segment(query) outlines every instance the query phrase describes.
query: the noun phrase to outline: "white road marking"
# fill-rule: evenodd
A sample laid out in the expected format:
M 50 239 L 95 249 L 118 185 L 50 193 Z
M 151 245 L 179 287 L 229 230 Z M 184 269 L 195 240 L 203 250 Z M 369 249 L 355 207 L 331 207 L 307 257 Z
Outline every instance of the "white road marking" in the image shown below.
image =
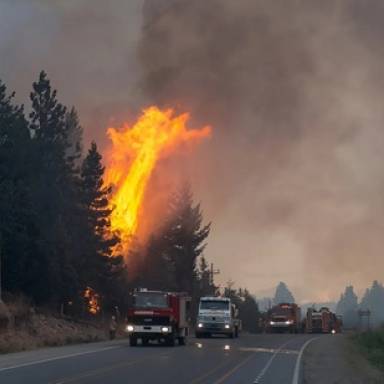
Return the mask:
M 280 352 L 288 343 L 292 341 L 292 339 L 290 339 L 279 347 L 273 354 L 257 377 L 255 379 L 253 383 L 254 384 L 259 384 L 261 380 L 266 373 L 273 361 Z
M 0 368 L 0 372 L 4 372 L 4 371 L 16 369 L 24 367 L 36 365 L 41 364 L 48 362 L 64 359 L 90 354 L 96 353 L 108 350 L 119 348 L 122 348 L 119 346 L 110 346 L 112 347 L 107 347 L 95 350 L 89 351 L 81 352 L 65 355 L 53 357 L 51 358 L 34 361 L 29 362 L 11 366 Z
M 270 353 L 274 354 L 277 350 L 280 354 L 293 354 L 298 355 L 299 353 L 299 351 L 295 350 L 284 349 L 280 349 L 276 350 L 277 349 L 271 348 L 251 347 L 245 347 L 243 348 L 238 348 L 239 351 L 248 352 Z
M 294 373 L 292 381 L 292 384 L 299 384 L 300 368 L 302 356 L 305 349 L 310 343 L 318 338 L 319 337 L 315 337 L 310 339 L 301 347 L 299 354 L 296 361 Z

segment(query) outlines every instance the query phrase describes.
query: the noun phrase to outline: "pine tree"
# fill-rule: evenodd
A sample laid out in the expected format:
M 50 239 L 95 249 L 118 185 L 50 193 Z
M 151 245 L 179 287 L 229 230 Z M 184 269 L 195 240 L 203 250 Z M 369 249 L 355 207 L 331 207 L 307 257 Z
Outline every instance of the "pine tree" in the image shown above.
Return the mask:
M 280 282 L 277 287 L 276 290 L 274 298 L 274 304 L 276 305 L 282 303 L 292 303 L 296 302 L 292 294 L 285 283 L 284 282 Z
M 86 211 L 87 223 L 87 238 L 85 242 L 86 246 L 84 250 L 84 264 L 81 269 L 86 271 L 84 283 L 93 287 L 96 291 L 101 292 L 105 295 L 111 295 L 113 290 L 113 285 L 118 281 L 118 276 L 122 274 L 124 269 L 122 257 L 112 257 L 113 248 L 118 244 L 119 238 L 111 231 L 109 199 L 111 188 L 104 185 L 103 176 L 105 170 L 101 162 L 102 158 L 97 149 L 96 143 L 92 142 L 91 146 L 83 162 L 81 170 L 81 178 L 82 200 Z
M 79 119 L 77 112 L 73 106 L 70 111 L 66 112 L 65 117 L 65 128 L 67 145 L 66 146 L 66 156 L 67 160 L 75 169 L 79 164 L 83 148 L 82 142 L 83 136 L 83 130 L 80 124 Z
M 24 116 L 23 107 L 13 105 L 12 100 L 15 94 L 7 95 L 6 87 L 0 80 L 0 247 L 3 277 L 2 285 L 5 290 L 16 293 L 24 292 L 29 288 L 34 270 L 34 255 L 36 239 L 36 230 L 34 224 L 34 218 L 29 193 L 31 176 L 30 161 L 31 139 L 27 123 Z
M 341 294 L 339 302 L 337 303 L 336 312 L 337 314 L 342 315 L 343 319 L 343 323 L 346 328 L 351 328 L 356 326 L 358 321 L 357 316 L 358 304 L 358 300 L 356 295 L 354 292 L 353 286 L 346 286 L 344 294 Z
M 69 146 L 66 119 L 66 108 L 56 100 L 57 91 L 52 89 L 46 73 L 42 71 L 37 82 L 33 83 L 33 90 L 30 96 L 32 103 L 32 110 L 30 114 L 30 128 L 32 132 L 34 157 L 31 161 L 34 165 L 33 203 L 38 217 L 37 224 L 40 232 L 39 241 L 38 263 L 42 273 L 47 278 L 37 283 L 35 287 L 36 299 L 44 302 L 49 301 L 56 305 L 76 297 L 80 288 L 77 265 L 80 249 L 78 242 L 79 229 L 77 225 L 79 216 L 79 195 L 76 169 L 66 155 L 66 151 Z
M 370 310 L 371 314 L 371 321 L 372 325 L 377 326 L 384 322 L 384 288 L 382 284 L 375 280 L 372 284 L 371 288 L 366 290 L 366 292 L 361 301 L 360 308 L 364 310 Z
M 197 275 L 196 266 L 196 262 L 198 258 L 202 253 L 205 247 L 205 243 L 210 231 L 210 224 L 206 225 L 202 224 L 203 219 L 200 204 L 194 205 L 191 191 L 189 185 L 185 185 L 175 193 L 170 202 L 170 209 L 168 215 L 164 237 L 167 242 L 167 248 L 164 255 L 174 279 L 173 284 L 174 289 L 180 291 L 186 291 L 192 293 Z

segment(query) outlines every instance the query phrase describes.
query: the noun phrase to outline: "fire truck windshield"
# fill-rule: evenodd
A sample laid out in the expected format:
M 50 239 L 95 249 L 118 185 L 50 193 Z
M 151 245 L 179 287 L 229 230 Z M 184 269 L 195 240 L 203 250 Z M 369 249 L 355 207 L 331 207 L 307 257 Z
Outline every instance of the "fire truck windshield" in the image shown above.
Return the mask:
M 229 310 L 229 303 L 228 301 L 210 300 L 205 300 L 200 302 L 200 309 L 207 310 Z
M 167 308 L 168 304 L 167 295 L 162 293 L 154 292 L 140 292 L 135 295 L 134 300 L 134 306 L 138 308 Z

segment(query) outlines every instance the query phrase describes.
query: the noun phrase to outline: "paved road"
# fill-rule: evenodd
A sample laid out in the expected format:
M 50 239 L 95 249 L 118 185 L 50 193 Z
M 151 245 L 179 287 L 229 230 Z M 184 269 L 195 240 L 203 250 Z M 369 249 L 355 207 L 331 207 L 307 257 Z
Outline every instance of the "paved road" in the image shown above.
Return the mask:
M 157 345 L 129 347 L 127 340 L 46 349 L 0 356 L 0 384 L 6 384 L 113 384 L 154 384 L 254 384 L 258 383 L 273 384 L 291 384 L 299 354 L 303 346 L 313 336 L 280 334 L 276 335 L 243 335 L 238 339 L 233 340 L 223 338 L 201 339 L 191 338 L 187 346 L 166 347 Z

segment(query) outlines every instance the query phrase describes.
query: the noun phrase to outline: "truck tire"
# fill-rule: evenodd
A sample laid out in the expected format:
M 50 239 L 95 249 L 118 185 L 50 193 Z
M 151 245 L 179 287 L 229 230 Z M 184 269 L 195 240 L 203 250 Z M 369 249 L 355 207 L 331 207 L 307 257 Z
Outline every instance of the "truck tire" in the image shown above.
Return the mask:
M 186 345 L 186 338 L 184 337 L 179 337 L 178 339 L 179 345 L 183 346 Z
M 129 343 L 131 347 L 133 347 L 137 346 L 137 337 L 133 336 L 130 336 L 129 339 Z
M 235 327 L 235 338 L 238 338 L 239 336 L 239 334 L 238 327 Z
M 169 335 L 166 339 L 166 345 L 169 346 L 173 347 L 175 346 L 175 342 L 176 340 L 174 335 L 172 334 L 173 335 Z

